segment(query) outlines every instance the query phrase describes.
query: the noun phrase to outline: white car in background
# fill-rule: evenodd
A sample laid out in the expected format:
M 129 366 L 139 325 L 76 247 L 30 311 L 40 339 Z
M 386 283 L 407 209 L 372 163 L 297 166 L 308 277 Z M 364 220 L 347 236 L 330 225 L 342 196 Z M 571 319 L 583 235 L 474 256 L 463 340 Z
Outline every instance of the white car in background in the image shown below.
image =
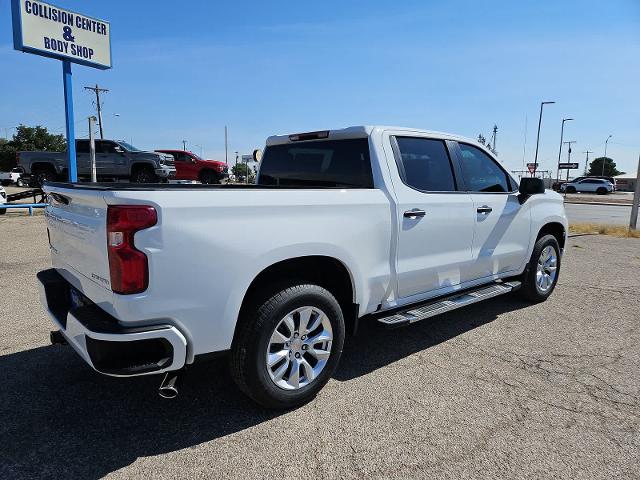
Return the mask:
M 4 205 L 6 203 L 7 199 L 7 195 L 5 190 L 1 185 L 0 187 L 0 205 Z M 8 209 L 4 208 L 0 208 L 0 215 L 4 215 Z
M 23 171 L 19 168 L 15 168 L 8 172 L 0 172 L 0 185 L 6 186 L 7 185 L 17 185 L 18 187 L 22 187 L 26 185 L 26 182 L 21 177 Z
M 562 192 L 570 193 L 583 192 L 595 193 L 605 195 L 614 191 L 614 185 L 610 182 L 604 179 L 596 178 L 585 178 L 583 179 L 562 184 L 560 188 Z

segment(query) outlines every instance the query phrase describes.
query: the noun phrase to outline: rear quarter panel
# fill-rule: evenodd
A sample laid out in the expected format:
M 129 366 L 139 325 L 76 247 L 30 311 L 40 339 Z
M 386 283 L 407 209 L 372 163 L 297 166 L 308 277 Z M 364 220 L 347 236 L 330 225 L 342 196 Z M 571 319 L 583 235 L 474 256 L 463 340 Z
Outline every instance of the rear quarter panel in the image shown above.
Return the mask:
M 158 211 L 158 224 L 150 229 L 136 233 L 135 246 L 148 254 L 149 259 L 150 281 L 148 290 L 142 294 L 128 296 L 114 295 L 113 314 L 119 319 L 140 321 L 162 318 L 178 327 L 188 336 L 193 348 L 190 355 L 228 349 L 231 344 L 240 306 L 251 282 L 264 268 L 286 259 L 312 255 L 324 255 L 340 260 L 349 272 L 355 292 L 354 302 L 359 303 L 361 314 L 373 311 L 389 289 L 390 280 L 391 208 L 387 198 L 381 190 L 332 189 L 300 190 L 205 191 L 189 190 L 150 192 L 109 192 L 104 195 L 108 204 L 137 203 L 155 206 Z

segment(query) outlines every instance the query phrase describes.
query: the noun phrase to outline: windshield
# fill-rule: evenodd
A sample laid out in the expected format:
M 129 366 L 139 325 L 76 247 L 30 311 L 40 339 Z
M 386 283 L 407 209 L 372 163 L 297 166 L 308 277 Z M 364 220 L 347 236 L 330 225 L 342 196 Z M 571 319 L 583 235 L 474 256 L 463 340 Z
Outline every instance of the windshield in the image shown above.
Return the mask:
M 117 143 L 128 151 L 133 152 L 140 152 L 143 151 L 133 146 L 126 142 L 121 141 L 117 142 Z

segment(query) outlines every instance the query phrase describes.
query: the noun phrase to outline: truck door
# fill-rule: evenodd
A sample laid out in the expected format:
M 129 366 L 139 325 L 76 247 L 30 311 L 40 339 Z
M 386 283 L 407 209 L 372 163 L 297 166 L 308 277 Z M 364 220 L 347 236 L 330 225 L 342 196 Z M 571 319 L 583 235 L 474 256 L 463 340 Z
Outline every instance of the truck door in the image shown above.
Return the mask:
M 403 298 L 415 296 L 411 300 L 437 295 L 468 280 L 474 225 L 473 203 L 470 195 L 458 188 L 452 160 L 447 142 L 443 139 L 418 136 L 404 136 L 389 134 L 389 144 L 393 151 L 393 159 L 389 165 L 397 203 L 398 242 L 397 247 L 397 265 L 398 297 Z
M 174 157 L 176 161 L 176 169 L 178 174 L 177 178 L 187 180 L 198 180 L 198 168 L 195 159 L 185 152 L 175 152 Z
M 518 196 L 518 188 L 515 182 L 494 159 L 481 149 L 470 144 L 458 142 L 455 151 L 459 158 L 463 175 L 464 189 L 468 191 L 473 201 L 473 210 L 475 225 L 472 253 L 473 261 L 471 268 L 472 276 L 477 279 L 516 270 L 521 267 L 527 254 L 532 232 L 530 232 L 531 218 L 528 203 L 521 205 Z
M 76 140 L 76 149 L 77 169 L 78 175 L 86 176 L 90 174 L 89 140 Z
M 96 140 L 96 167 L 98 176 L 105 176 L 109 177 L 124 176 L 128 175 L 128 163 L 126 153 L 119 145 L 112 141 L 104 140 Z

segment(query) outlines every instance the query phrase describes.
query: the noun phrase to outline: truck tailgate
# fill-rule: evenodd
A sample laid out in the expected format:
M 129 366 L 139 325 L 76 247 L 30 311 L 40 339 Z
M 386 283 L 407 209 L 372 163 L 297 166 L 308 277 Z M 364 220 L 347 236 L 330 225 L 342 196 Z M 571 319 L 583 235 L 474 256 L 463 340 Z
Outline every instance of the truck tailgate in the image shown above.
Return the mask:
M 44 189 L 49 195 L 49 205 L 45 212 L 47 219 L 53 266 L 66 270 L 77 279 L 78 283 L 85 283 L 78 275 L 85 277 L 101 287 L 110 290 L 110 282 L 106 226 L 107 205 L 101 191 L 70 189 L 56 187 L 45 187 Z

